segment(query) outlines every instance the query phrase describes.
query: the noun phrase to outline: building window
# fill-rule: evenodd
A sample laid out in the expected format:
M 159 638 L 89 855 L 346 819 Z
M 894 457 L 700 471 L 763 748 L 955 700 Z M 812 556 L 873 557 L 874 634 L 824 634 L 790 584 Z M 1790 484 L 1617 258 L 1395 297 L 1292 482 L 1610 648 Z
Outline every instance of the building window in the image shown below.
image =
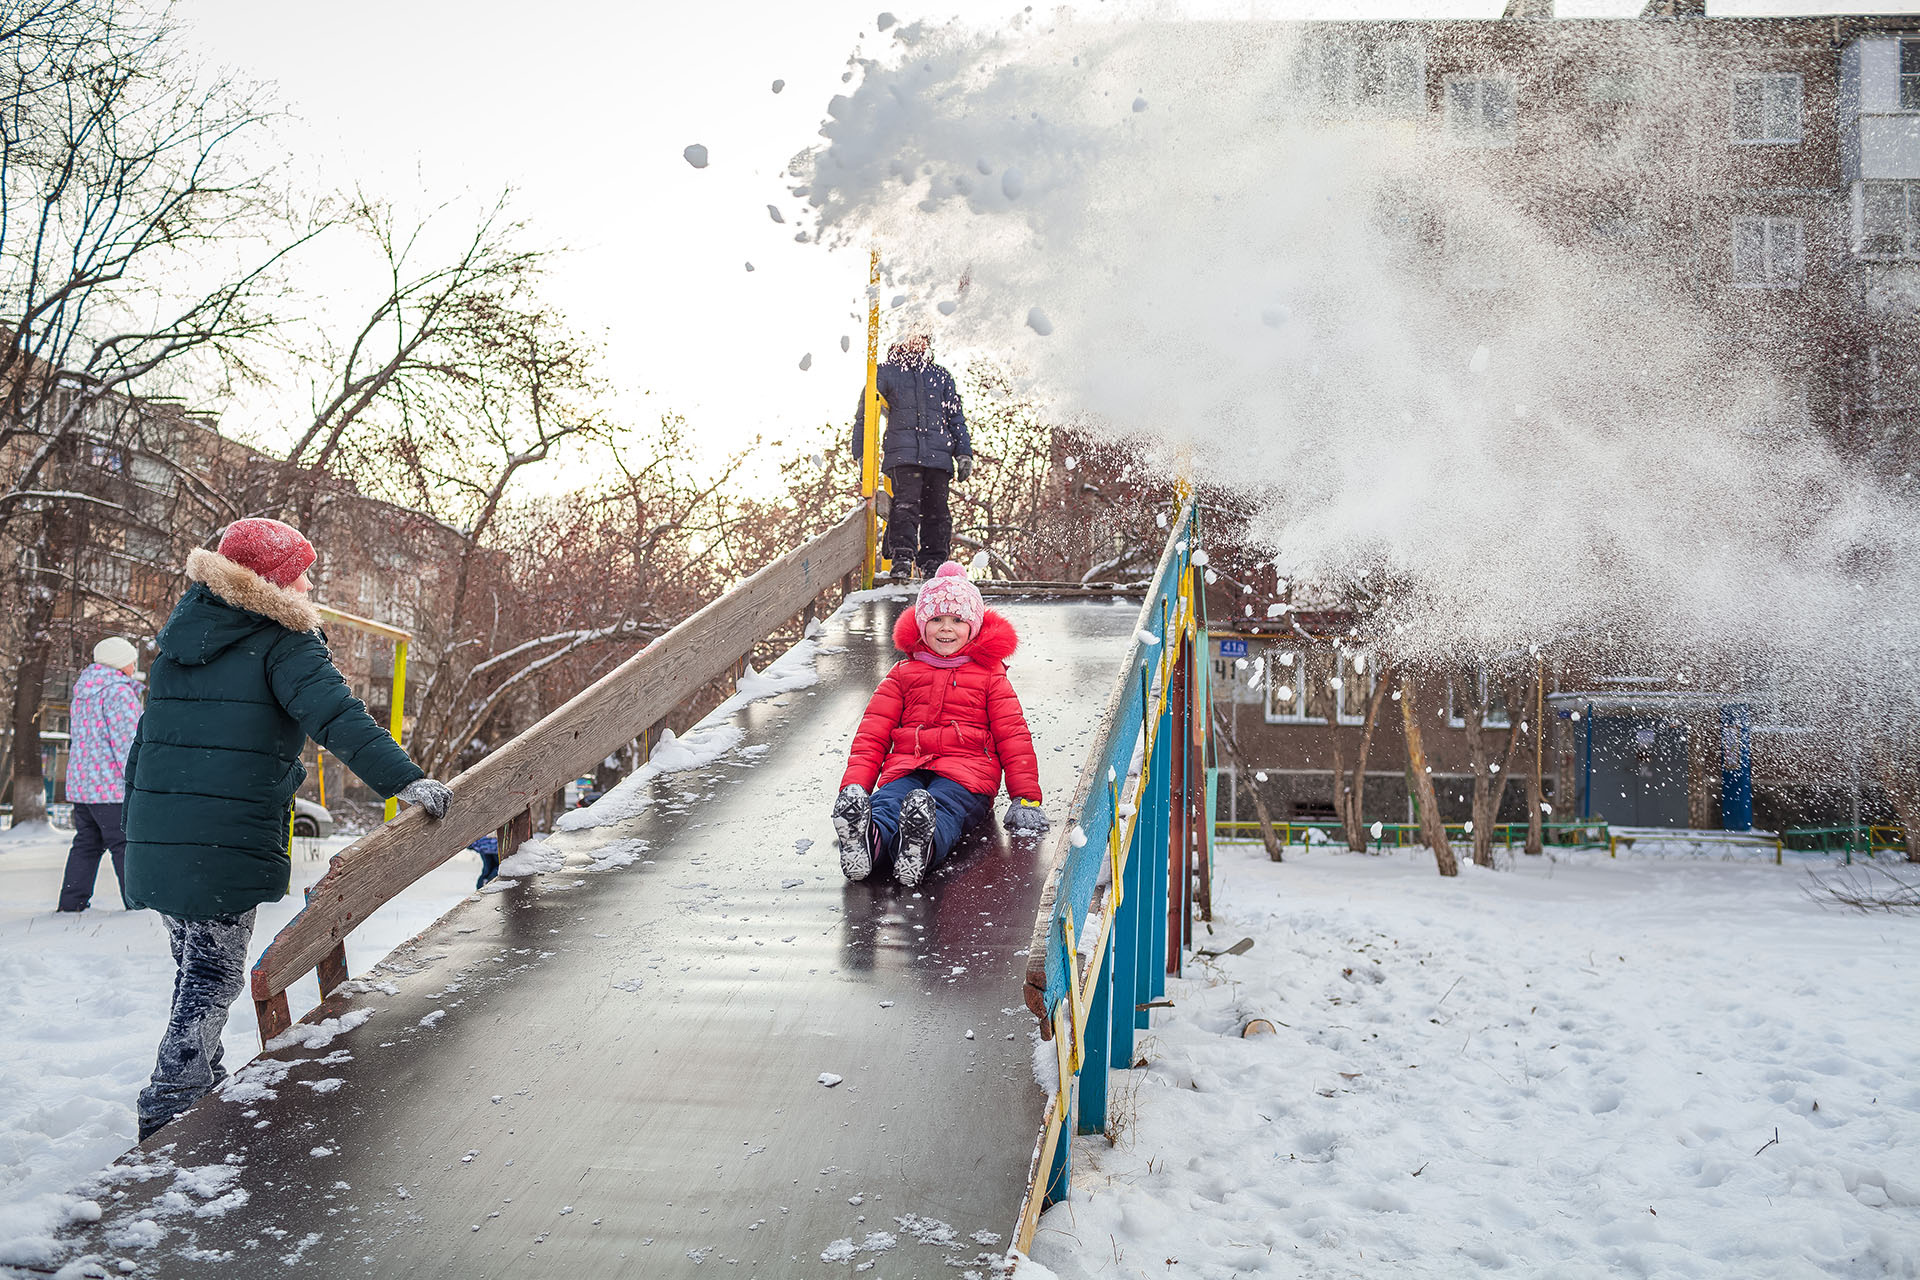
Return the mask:
M 1732 220 L 1733 284 L 1745 288 L 1786 289 L 1797 288 L 1804 278 L 1804 223 L 1802 219 L 1777 217 L 1737 217 Z
M 1266 691 L 1266 719 L 1271 723 L 1325 723 L 1326 717 L 1316 703 L 1325 700 L 1316 697 L 1309 675 L 1307 656 L 1301 652 L 1272 649 L 1265 653 L 1264 687 Z
M 1867 181 L 1862 183 L 1861 228 L 1857 251 L 1864 255 L 1879 257 L 1920 257 L 1920 182 Z
M 1512 145 L 1515 135 L 1516 99 L 1514 82 L 1510 78 L 1449 77 L 1445 84 L 1446 129 L 1450 137 L 1465 145 L 1485 147 L 1504 147 Z
M 1796 144 L 1802 137 L 1802 81 L 1798 74 L 1735 75 L 1732 84 L 1732 137 L 1738 143 Z
M 1400 116 L 1416 115 L 1425 111 L 1425 63 L 1423 46 L 1412 40 L 1390 40 L 1368 47 L 1357 47 L 1349 41 L 1329 40 L 1309 50 L 1301 65 L 1302 90 L 1316 105 L 1331 112 Z
M 1378 674 L 1364 656 L 1342 653 L 1337 657 L 1338 686 L 1335 691 L 1335 704 L 1338 723 L 1344 725 L 1363 725 Z
M 1481 665 L 1449 678 L 1447 689 L 1449 726 L 1455 728 L 1465 728 L 1468 710 L 1484 705 L 1486 710 L 1481 723 L 1484 728 L 1511 728 L 1507 685 L 1502 681 L 1492 679 L 1487 668 Z
M 1899 101 L 1901 111 L 1920 111 L 1920 39 L 1908 39 L 1900 41 L 1899 54 Z

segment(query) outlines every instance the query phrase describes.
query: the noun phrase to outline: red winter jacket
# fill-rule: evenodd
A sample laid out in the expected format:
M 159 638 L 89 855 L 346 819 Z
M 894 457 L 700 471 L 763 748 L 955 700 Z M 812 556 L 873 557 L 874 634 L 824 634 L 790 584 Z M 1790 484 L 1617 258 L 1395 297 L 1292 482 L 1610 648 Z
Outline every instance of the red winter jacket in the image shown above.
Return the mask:
M 1019 643 L 1011 623 L 992 610 L 986 610 L 978 633 L 960 653 L 972 660 L 959 667 L 944 670 L 912 658 L 924 646 L 913 610 L 902 612 L 893 633 L 896 647 L 910 655 L 883 678 L 857 729 L 841 786 L 856 785 L 872 790 L 916 770 L 928 769 L 979 794 L 998 794 L 1004 767 L 1008 793 L 1015 798 L 1041 801 L 1037 759 L 1029 727 L 1003 665 Z

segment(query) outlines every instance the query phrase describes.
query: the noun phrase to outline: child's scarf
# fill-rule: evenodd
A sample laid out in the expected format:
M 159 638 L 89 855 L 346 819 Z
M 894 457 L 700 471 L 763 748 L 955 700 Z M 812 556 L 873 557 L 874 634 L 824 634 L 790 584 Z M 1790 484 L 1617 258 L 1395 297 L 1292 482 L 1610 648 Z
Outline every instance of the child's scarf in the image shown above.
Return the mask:
M 912 656 L 915 660 L 940 669 L 954 669 L 971 662 L 971 658 L 963 653 L 944 657 L 922 648 Z

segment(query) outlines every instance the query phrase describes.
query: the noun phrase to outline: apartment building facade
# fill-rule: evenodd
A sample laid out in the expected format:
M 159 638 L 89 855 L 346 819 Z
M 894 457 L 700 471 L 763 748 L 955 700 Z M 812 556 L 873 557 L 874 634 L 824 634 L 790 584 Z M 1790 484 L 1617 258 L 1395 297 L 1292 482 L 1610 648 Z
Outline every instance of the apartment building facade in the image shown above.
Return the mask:
M 248 513 L 249 495 L 263 493 L 278 460 L 219 432 L 216 420 L 188 412 L 176 401 L 111 395 L 103 398 L 42 481 L 44 489 L 88 495 L 53 531 L 49 545 L 5 548 L 22 573 L 52 592 L 51 651 L 41 680 L 37 743 L 5 745 L 39 751 L 47 801 L 63 802 L 70 690 L 97 640 L 108 634 L 125 634 L 139 646 L 143 672 L 154 654 L 154 639 L 188 582 L 183 571 L 187 553 L 232 519 Z M 410 647 L 408 716 L 431 672 L 443 579 L 458 552 L 459 535 L 418 512 L 362 496 L 349 484 L 327 479 L 305 531 L 321 553 L 312 573 L 316 602 L 414 633 L 423 641 Z M 391 712 L 393 643 L 348 626 L 328 627 L 332 657 L 354 692 L 384 725 Z M 15 618 L 0 622 L 0 672 L 17 673 L 25 639 Z M 343 769 L 328 773 L 330 798 L 363 790 Z M 306 795 L 317 796 L 317 759 L 310 743 Z
M 1306 23 L 1296 28 L 1295 99 L 1333 120 L 1378 120 L 1417 130 L 1456 167 L 1514 203 L 1549 237 L 1690 301 L 1716 351 L 1778 372 L 1777 424 L 1827 438 L 1860 466 L 1898 477 L 1920 465 L 1920 17 L 1709 18 L 1703 0 L 1652 0 L 1637 19 L 1557 19 L 1550 0 L 1513 0 L 1500 20 Z M 1485 703 L 1484 728 L 1502 745 L 1515 718 L 1541 724 L 1544 790 L 1557 818 L 1600 817 L 1624 825 L 1782 828 L 1888 818 L 1889 809 L 1870 772 L 1814 759 L 1765 672 L 1732 672 L 1728 690 L 1708 692 L 1675 676 L 1548 657 L 1535 706 L 1530 655 L 1512 653 L 1493 666 L 1420 680 L 1424 743 L 1445 819 L 1468 818 L 1473 774 L 1466 722 Z M 1354 617 L 1306 603 L 1276 621 L 1242 620 L 1214 640 L 1215 709 L 1236 728 L 1246 761 L 1223 785 L 1222 806 L 1242 821 L 1253 817 L 1243 791 L 1258 785 L 1277 816 L 1332 818 L 1335 763 L 1352 768 L 1374 679 L 1338 647 Z M 1413 806 L 1398 708 L 1389 702 L 1372 741 L 1365 808 L 1370 819 L 1409 821 Z M 1495 306 L 1503 284 L 1499 257 L 1442 218 L 1426 235 L 1444 281 L 1482 290 Z M 1506 789 L 1501 820 L 1525 821 L 1524 791 L 1517 778 Z M 1239 615 L 1239 599 L 1218 597 L 1216 618 Z

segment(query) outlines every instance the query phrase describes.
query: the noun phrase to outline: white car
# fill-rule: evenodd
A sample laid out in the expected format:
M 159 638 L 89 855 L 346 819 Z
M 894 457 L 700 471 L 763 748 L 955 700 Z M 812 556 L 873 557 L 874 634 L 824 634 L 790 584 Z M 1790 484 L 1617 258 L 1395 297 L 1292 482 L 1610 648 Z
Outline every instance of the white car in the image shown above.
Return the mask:
M 328 810 L 317 803 L 296 797 L 293 802 L 294 813 L 292 824 L 294 836 L 313 838 L 329 836 L 334 832 L 335 822 Z

